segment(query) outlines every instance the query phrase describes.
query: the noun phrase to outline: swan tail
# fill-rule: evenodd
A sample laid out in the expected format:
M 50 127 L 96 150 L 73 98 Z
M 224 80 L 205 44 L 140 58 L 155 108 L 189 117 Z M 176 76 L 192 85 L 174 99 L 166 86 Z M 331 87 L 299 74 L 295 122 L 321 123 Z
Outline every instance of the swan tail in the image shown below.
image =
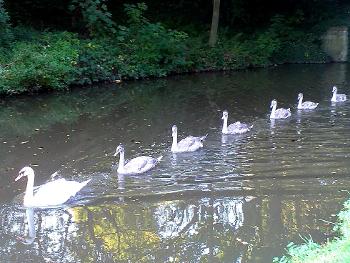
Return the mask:
M 82 185 L 81 189 L 82 188 L 86 186 L 91 180 L 90 178 L 89 180 L 87 180 L 81 183 L 81 187 Z
M 207 138 L 208 134 L 207 134 L 204 136 L 200 137 L 200 141 L 203 141 Z
M 51 176 L 50 175 L 51 180 L 55 179 L 56 176 L 59 175 L 59 171 L 54 172 Z

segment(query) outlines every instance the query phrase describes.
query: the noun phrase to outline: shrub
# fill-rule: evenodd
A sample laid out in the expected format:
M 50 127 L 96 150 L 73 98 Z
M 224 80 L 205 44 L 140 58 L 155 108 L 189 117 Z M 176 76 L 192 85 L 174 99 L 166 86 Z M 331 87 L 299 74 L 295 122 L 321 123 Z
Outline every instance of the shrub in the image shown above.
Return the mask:
M 70 11 L 77 11 L 82 17 L 82 21 L 89 32 L 90 36 L 94 37 L 99 36 L 105 36 L 111 33 L 115 33 L 115 23 L 112 19 L 112 14 L 107 10 L 106 0 L 72 0 L 70 7 Z
M 125 5 L 125 11 L 128 16 L 128 22 L 127 26 L 119 26 L 116 39 L 121 52 L 119 56 L 118 71 L 121 76 L 136 78 L 150 76 L 164 76 L 171 72 L 181 71 L 189 65 L 186 59 L 186 41 L 188 37 L 186 33 L 174 30 L 167 29 L 159 23 L 151 23 L 142 15 L 146 8 L 144 4 L 136 5 Z
M 9 59 L 5 65 L 4 61 L 1 66 L 2 72 L 0 79 L 0 93 L 20 93 L 26 91 L 38 90 L 44 87 L 51 89 L 62 89 L 67 88 L 69 84 L 73 81 L 75 72 L 74 69 L 77 62 L 78 52 L 77 45 L 79 41 L 74 34 L 65 32 L 60 33 L 47 33 L 43 34 L 39 42 L 17 42 L 13 48 Z
M 118 55 L 119 57 L 118 46 L 111 39 L 107 38 L 101 38 L 103 39 L 81 40 L 79 48 L 79 56 L 75 70 L 75 79 L 72 84 L 77 84 L 82 85 L 87 84 L 91 84 L 95 82 L 102 81 L 119 79 L 118 73 L 116 69 L 119 60 Z

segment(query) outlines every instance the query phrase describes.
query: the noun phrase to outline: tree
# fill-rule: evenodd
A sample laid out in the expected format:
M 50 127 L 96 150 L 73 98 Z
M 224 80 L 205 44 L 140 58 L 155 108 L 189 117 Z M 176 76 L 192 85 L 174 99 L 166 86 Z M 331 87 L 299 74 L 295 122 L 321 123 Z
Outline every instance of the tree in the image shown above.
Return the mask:
M 211 27 L 209 41 L 209 45 L 212 47 L 214 47 L 217 41 L 217 35 L 219 19 L 220 7 L 220 0 L 213 0 L 213 11 Z
M 0 0 L 0 48 L 9 46 L 11 41 L 13 37 L 12 35 L 11 28 L 9 20 L 10 20 L 9 16 L 3 5 L 3 0 Z

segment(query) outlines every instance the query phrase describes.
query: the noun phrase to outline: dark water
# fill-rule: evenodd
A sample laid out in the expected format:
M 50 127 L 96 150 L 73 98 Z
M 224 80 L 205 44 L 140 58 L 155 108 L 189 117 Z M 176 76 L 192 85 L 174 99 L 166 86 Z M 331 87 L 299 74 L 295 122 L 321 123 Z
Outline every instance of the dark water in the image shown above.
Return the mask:
M 182 76 L 165 79 L 120 84 L 116 86 L 91 88 L 64 94 L 54 94 L 31 97 L 10 98 L 0 101 L 0 179 L 0 261 L 11 262 L 271 262 L 273 257 L 281 255 L 289 241 L 301 242 L 301 236 L 310 236 L 317 241 L 323 241 L 332 236 L 332 225 L 350 190 L 350 138 L 350 102 L 332 105 L 330 101 L 332 85 L 337 85 L 341 92 L 349 94 L 349 76 L 346 63 L 330 65 L 288 66 L 249 71 Z M 29 163 L 36 171 L 36 185 L 45 183 L 56 170 L 63 177 L 80 181 L 91 178 L 91 182 L 65 208 L 26 210 L 19 205 L 27 180 L 13 182 L 19 170 Z M 112 168 L 118 161 L 112 156 L 118 143 L 124 143 L 127 158 L 143 155 L 164 156 L 162 162 L 151 172 L 137 176 L 118 176 Z M 180 136 L 209 134 L 203 150 L 194 153 L 173 155 L 169 151 L 171 143 L 171 127 L 174 123 L 178 125 Z M 229 111 L 229 123 L 239 120 L 255 124 L 253 131 L 242 136 L 221 136 L 221 116 L 224 109 Z M 280 107 L 292 107 L 292 117 L 287 120 L 277 120 L 272 124 L 269 119 L 269 105 L 272 98 L 277 98 Z M 297 92 L 304 92 L 304 98 L 320 102 L 319 108 L 311 112 L 296 112 Z

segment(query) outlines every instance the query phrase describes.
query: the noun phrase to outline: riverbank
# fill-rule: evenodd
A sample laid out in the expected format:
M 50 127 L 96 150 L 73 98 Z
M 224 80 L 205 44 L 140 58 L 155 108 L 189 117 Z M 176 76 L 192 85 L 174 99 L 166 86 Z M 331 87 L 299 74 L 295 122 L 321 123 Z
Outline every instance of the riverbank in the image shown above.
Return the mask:
M 334 229 L 339 232 L 339 237 L 336 238 L 322 245 L 318 244 L 311 240 L 306 240 L 305 244 L 297 245 L 292 243 L 288 246 L 287 251 L 287 255 L 280 258 L 276 258 L 273 262 L 280 263 L 327 263 L 346 262 L 350 262 L 350 199 L 344 205 L 344 210 L 338 214 L 339 221 Z
M 222 33 L 216 47 L 209 47 L 207 41 L 207 33 L 189 33 L 182 31 L 170 29 L 159 23 L 151 23 L 143 15 L 143 9 L 139 6 L 129 6 L 126 12 L 128 16 L 127 23 L 107 35 L 90 37 L 86 38 L 72 32 L 62 31 L 40 31 L 25 27 L 13 27 L 7 35 L 7 47 L 0 49 L 0 95 L 7 95 L 36 92 L 42 90 L 63 90 L 76 85 L 83 86 L 98 82 L 108 82 L 155 77 L 162 77 L 175 74 L 205 71 L 233 70 L 257 67 L 265 67 L 273 64 L 294 63 L 327 63 L 327 57 L 321 48 L 320 34 L 309 32 L 295 26 L 290 20 L 283 16 L 276 16 L 271 20 L 271 24 L 263 30 L 249 34 L 237 33 Z

